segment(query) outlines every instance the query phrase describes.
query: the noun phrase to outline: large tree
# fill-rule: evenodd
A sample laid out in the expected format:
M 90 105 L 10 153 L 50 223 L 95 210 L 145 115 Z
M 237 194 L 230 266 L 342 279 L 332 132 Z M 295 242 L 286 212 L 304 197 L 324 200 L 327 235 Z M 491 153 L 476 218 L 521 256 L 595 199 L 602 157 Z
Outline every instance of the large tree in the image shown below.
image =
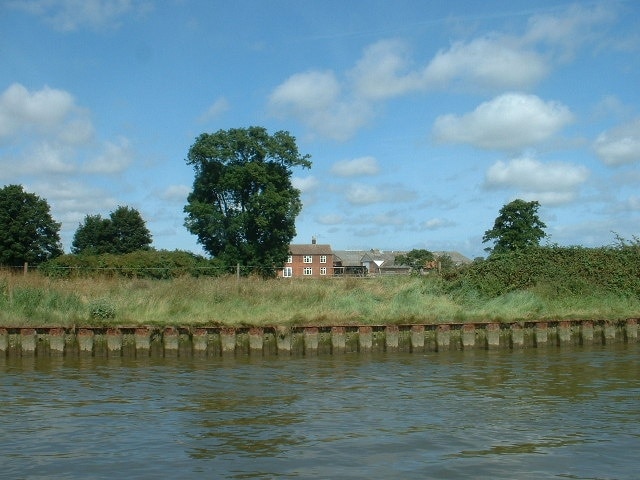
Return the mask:
M 520 199 L 516 199 L 502 207 L 492 229 L 486 231 L 483 237 L 483 243 L 493 242 L 493 246 L 484 249 L 493 254 L 503 253 L 523 249 L 534 246 L 538 246 L 541 239 L 547 236 L 543 229 L 547 227 L 538 216 L 539 201 L 534 201 L 527 202 Z
M 116 210 L 110 213 L 110 217 L 105 219 L 99 215 L 87 215 L 76 231 L 74 237 L 71 249 L 73 253 L 100 254 L 106 253 L 125 254 L 140 250 L 146 250 L 150 248 L 152 241 L 151 235 L 140 213 L 135 209 L 125 206 L 118 206 Z
M 26 263 L 39 263 L 62 254 L 63 252 L 59 235 L 61 224 L 56 222 L 52 219 L 47 201 L 32 193 L 25 192 L 21 185 L 9 185 L 0 189 L 0 264 L 10 266 L 18 266 Z
M 292 167 L 311 168 L 310 155 L 300 155 L 294 137 L 287 132 L 280 131 L 270 135 L 262 126 L 224 130 L 199 136 L 189 150 L 187 161 L 195 169 L 195 180 L 185 208 L 187 229 L 198 237 L 198 241 L 209 254 L 229 265 L 255 266 L 265 274 L 286 261 L 289 245 L 295 234 L 295 220 L 302 207 L 299 191 L 291 184 Z

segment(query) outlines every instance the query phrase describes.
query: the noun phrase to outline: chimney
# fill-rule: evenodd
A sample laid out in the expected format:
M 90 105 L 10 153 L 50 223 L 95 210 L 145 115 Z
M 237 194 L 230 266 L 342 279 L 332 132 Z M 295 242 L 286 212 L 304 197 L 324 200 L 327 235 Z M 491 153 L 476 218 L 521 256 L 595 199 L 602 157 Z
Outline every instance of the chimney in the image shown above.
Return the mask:
M 317 242 L 316 238 L 314 235 L 312 238 L 311 244 L 312 242 L 312 245 L 315 245 Z

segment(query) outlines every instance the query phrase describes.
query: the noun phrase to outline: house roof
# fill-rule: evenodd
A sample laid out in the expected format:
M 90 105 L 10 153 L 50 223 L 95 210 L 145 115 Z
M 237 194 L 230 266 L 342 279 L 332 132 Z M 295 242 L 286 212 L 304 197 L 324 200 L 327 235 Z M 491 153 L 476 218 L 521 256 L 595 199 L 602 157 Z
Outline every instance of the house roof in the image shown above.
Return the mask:
M 289 247 L 289 251 L 291 255 L 329 255 L 333 254 L 332 247 L 328 244 L 291 244 Z
M 370 250 L 337 250 L 333 252 L 337 259 L 342 261 L 343 266 L 359 266 L 368 261 L 377 263 L 382 261 L 381 267 L 390 268 L 408 267 L 405 265 L 397 265 L 395 262 L 395 256 L 408 253 L 405 251 L 383 251 L 375 249 Z M 449 255 L 455 264 L 459 265 L 469 263 L 471 263 L 471 260 L 457 252 L 453 251 L 440 251 L 438 252 L 431 252 L 436 256 Z

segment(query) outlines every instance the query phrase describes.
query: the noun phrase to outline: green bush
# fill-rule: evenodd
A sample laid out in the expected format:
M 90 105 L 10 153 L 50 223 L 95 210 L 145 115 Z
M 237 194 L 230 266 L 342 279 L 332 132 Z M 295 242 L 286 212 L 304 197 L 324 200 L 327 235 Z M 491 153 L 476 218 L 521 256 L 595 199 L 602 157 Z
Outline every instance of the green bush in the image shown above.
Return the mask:
M 535 247 L 518 251 L 490 256 L 487 260 L 479 261 L 446 275 L 449 292 L 472 289 L 484 296 L 491 298 L 516 291 L 535 289 L 549 296 L 556 297 L 571 295 L 589 295 L 601 293 L 612 293 L 625 296 L 640 296 L 640 247 L 624 245 L 616 247 L 587 248 L 581 247 Z
M 141 250 L 134 252 L 120 255 L 112 254 L 88 255 L 84 254 L 69 254 L 58 257 L 40 265 L 39 270 L 49 277 L 65 278 L 74 277 L 119 276 L 129 278 L 167 279 L 188 275 L 193 276 L 215 276 L 226 273 L 217 261 L 208 259 L 189 252 L 177 250 L 173 251 L 159 250 Z
M 101 321 L 109 320 L 115 318 L 116 314 L 116 308 L 114 304 L 107 299 L 97 299 L 99 300 L 92 301 L 89 305 L 89 316 L 91 320 L 103 320 Z

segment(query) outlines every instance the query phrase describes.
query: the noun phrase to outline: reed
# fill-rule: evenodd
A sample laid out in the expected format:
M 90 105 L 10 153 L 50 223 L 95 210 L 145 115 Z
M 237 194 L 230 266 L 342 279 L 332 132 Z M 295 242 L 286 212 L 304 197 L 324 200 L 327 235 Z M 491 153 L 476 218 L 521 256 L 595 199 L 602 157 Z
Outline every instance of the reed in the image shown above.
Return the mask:
M 144 325 L 227 325 L 231 326 L 371 324 L 542 320 L 571 319 L 612 319 L 638 317 L 640 299 L 636 296 L 595 293 L 591 295 L 553 295 L 553 289 L 540 287 L 515 291 L 492 297 L 485 297 L 469 286 L 462 284 L 455 289 L 446 288 L 442 280 L 436 277 L 391 276 L 370 278 L 294 279 L 271 279 L 223 277 L 181 277 L 165 280 L 96 277 L 90 278 L 50 278 L 35 272 L 27 275 L 0 274 L 0 326 Z

